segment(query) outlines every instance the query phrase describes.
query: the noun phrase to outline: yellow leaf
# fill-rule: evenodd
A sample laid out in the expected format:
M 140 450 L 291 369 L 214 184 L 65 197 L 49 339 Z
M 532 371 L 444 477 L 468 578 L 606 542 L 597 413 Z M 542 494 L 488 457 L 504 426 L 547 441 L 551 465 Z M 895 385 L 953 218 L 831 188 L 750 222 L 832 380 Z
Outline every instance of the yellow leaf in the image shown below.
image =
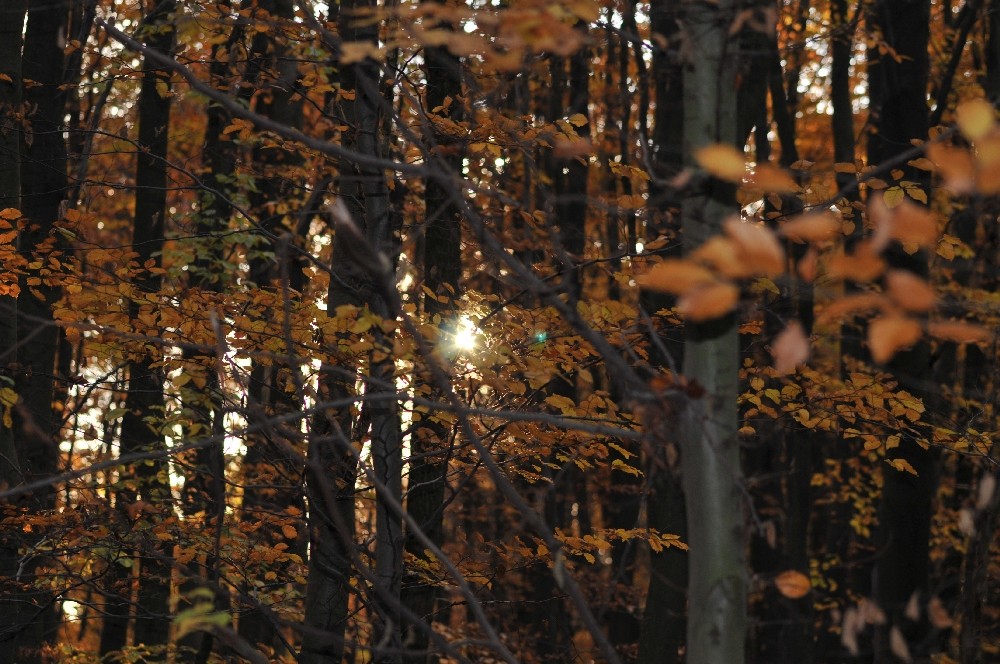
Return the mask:
M 977 98 L 961 102 L 956 109 L 956 124 L 963 135 L 970 140 L 975 141 L 985 137 L 992 131 L 995 125 L 995 110 L 992 104 L 981 98 Z
M 731 145 L 713 144 L 696 149 L 693 155 L 697 163 L 712 175 L 721 179 L 736 182 L 742 181 L 746 168 L 743 154 Z
M 580 113 L 577 113 L 567 118 L 567 121 L 575 127 L 581 127 L 587 124 L 588 120 L 586 116 Z
M 885 190 L 883 196 L 883 201 L 887 208 L 892 209 L 900 205 L 904 201 L 905 197 L 904 190 L 900 187 L 892 187 Z
M 809 577 L 798 571 L 792 570 L 788 570 L 778 575 L 774 581 L 776 587 L 781 594 L 791 599 L 798 599 L 807 595 L 811 589 L 811 583 Z
M 889 360 L 898 351 L 913 346 L 919 339 L 922 333 L 920 325 L 916 320 L 897 315 L 890 315 L 878 318 L 870 322 L 868 330 L 868 344 L 872 357 L 876 362 L 883 363 Z

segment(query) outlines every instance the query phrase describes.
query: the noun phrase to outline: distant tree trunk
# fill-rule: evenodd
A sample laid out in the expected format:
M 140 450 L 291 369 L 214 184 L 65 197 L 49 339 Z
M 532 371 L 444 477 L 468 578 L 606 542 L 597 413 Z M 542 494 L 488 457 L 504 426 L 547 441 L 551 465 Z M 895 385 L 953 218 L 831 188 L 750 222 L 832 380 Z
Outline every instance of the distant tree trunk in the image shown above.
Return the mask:
M 746 631 L 747 572 L 744 559 L 744 508 L 741 492 L 743 483 L 737 427 L 737 407 L 739 356 L 736 317 L 732 313 L 714 321 L 687 324 L 683 374 L 688 382 L 705 390 L 701 396 L 686 398 L 679 423 L 690 552 L 686 657 L 688 664 L 743 663 Z M 687 8 L 685 27 L 691 37 L 684 78 L 685 144 L 687 156 L 697 148 L 710 143 L 736 143 L 735 60 L 738 54 L 731 51 L 728 24 L 736 5 L 732 0 L 717 3 L 693 2 Z M 682 207 L 684 248 L 689 252 L 720 231 L 723 219 L 736 211 L 733 187 L 712 178 L 686 195 Z
M 143 73 L 138 105 L 138 142 L 142 149 L 137 160 L 133 245 L 138 265 L 160 267 L 166 211 L 168 139 L 171 100 L 169 74 L 146 59 L 142 68 Z M 121 454 L 163 449 L 165 444 L 160 426 L 164 411 L 163 370 L 155 366 L 160 359 L 159 351 L 152 351 L 129 361 L 127 393 L 121 435 Z M 151 536 L 136 553 L 141 568 L 136 601 L 134 643 L 153 647 L 167 645 L 170 625 L 169 614 L 170 579 L 169 550 Z M 138 497 L 165 511 L 171 499 L 168 463 L 160 461 L 136 465 L 139 481 Z M 148 47 L 166 54 L 173 53 L 175 34 L 171 16 L 176 6 L 174 2 L 159 3 L 156 16 L 149 18 L 143 37 Z M 124 648 L 129 618 L 129 601 L 109 603 L 101 640 L 101 655 Z M 160 291 L 162 278 L 158 273 L 148 272 L 135 277 L 136 292 L 129 306 L 130 317 L 134 319 L 140 311 L 137 300 Z M 137 497 L 132 491 L 120 488 L 116 496 L 117 508 L 122 510 Z M 121 573 L 116 564 L 111 567 Z M 126 577 L 125 587 L 131 584 Z M 127 578 L 131 570 L 124 570 Z
M 890 648 L 890 633 L 896 629 L 911 642 L 911 653 L 918 655 L 917 645 L 926 633 L 927 623 L 915 624 L 903 616 L 905 607 L 915 593 L 925 602 L 928 586 L 931 513 L 936 483 L 936 461 L 934 453 L 907 436 L 890 456 L 907 460 L 917 472 L 916 476 L 889 468 L 883 468 L 884 482 L 879 513 L 878 552 L 874 574 L 875 598 L 888 617 L 888 623 L 876 631 L 875 661 L 881 664 L 898 661 Z M 927 89 L 929 60 L 928 51 L 930 16 L 930 0 L 878 0 L 872 9 L 872 23 L 896 55 L 881 55 L 871 50 L 868 69 L 873 133 L 869 136 L 868 155 L 870 164 L 877 165 L 907 150 L 913 139 L 926 140 L 928 129 Z M 929 343 L 921 341 L 914 348 L 898 354 L 889 365 L 900 387 L 930 403 L 926 386 L 931 376 Z M 926 252 L 906 253 L 899 244 L 887 248 L 886 257 L 891 268 L 910 271 L 925 279 L 929 273 Z M 904 172 L 903 179 L 915 182 L 927 190 L 927 176 L 913 167 L 899 166 Z M 925 424 L 921 434 L 929 441 L 932 430 Z
M 444 334 L 437 341 L 444 354 L 451 340 L 446 333 L 455 326 L 461 274 L 461 220 L 457 208 L 451 200 L 452 192 L 437 178 L 461 175 L 462 160 L 456 145 L 447 134 L 432 124 L 435 116 L 460 121 L 463 115 L 458 98 L 462 91 L 460 61 L 444 47 L 427 47 L 425 51 L 426 92 L 425 105 L 430 116 L 428 129 L 428 149 L 445 171 L 442 175 L 428 177 L 425 186 L 425 224 L 422 249 L 424 285 L 438 297 L 424 297 L 424 310 L 429 318 L 440 316 L 440 328 Z M 408 474 L 407 511 L 431 541 L 438 545 L 443 543 L 443 521 L 449 457 L 448 449 L 453 433 L 453 427 L 435 419 L 432 411 L 424 414 L 412 437 L 410 469 Z M 441 591 L 427 575 L 418 571 L 405 577 L 402 592 L 403 604 L 425 621 L 426 626 L 408 625 L 404 638 L 404 647 L 417 653 L 405 657 L 407 664 L 437 661 L 437 657 L 425 652 L 429 646 L 427 630 L 435 618 Z M 408 531 L 405 546 L 408 555 L 425 560 L 424 547 L 414 533 Z M 438 399 L 443 396 L 428 373 L 423 383 L 430 387 L 427 398 Z
M 0 5 L 0 75 L 0 125 L 0 209 L 21 208 L 20 154 L 22 123 L 20 117 L 22 97 L 21 52 L 23 42 L 22 33 L 26 4 L 25 0 L 17 0 Z M 0 591 L 0 661 L 15 662 L 19 655 L 17 651 L 21 644 L 19 634 L 24 629 L 22 597 L 16 579 L 19 563 L 20 529 L 6 525 L 0 532 L 0 575 L 4 583 Z M 0 390 L 5 390 L 7 398 L 14 391 L 17 359 L 17 296 L 8 285 L 0 296 Z M 0 411 L 0 484 L 11 487 L 21 483 L 22 477 L 12 422 Z M 0 233 L 8 233 L 15 227 L 16 219 L 2 225 Z

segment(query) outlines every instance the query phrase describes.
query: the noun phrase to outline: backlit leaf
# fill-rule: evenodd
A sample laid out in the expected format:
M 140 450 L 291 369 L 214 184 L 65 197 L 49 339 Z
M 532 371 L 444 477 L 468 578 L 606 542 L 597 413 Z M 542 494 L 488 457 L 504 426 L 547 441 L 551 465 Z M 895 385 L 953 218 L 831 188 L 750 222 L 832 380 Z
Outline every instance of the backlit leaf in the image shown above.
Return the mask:
M 960 321 L 938 321 L 928 324 L 928 333 L 937 338 L 962 343 L 988 342 L 992 337 L 992 333 L 985 328 L 977 325 Z
M 903 270 L 890 270 L 886 275 L 886 290 L 891 299 L 904 309 L 915 312 L 924 312 L 933 308 L 936 302 L 936 293 L 929 283 L 911 272 Z
M 724 230 L 729 237 L 736 245 L 740 261 L 752 274 L 768 276 L 775 276 L 782 273 L 785 268 L 785 253 L 773 231 L 762 225 L 746 222 L 737 217 L 731 217 L 724 222 Z
M 678 309 L 685 318 L 694 322 L 705 321 L 720 317 L 732 311 L 737 305 L 739 298 L 739 289 L 733 284 L 726 282 L 716 282 L 688 292 L 678 302 Z
M 796 366 L 807 361 L 810 353 L 809 341 L 800 322 L 792 320 L 775 339 L 771 346 L 770 351 L 774 359 L 774 369 L 780 376 L 794 371 Z
M 743 179 L 746 168 L 744 155 L 731 145 L 717 144 L 711 144 L 695 150 L 694 157 L 699 166 L 703 168 L 712 175 L 721 179 L 733 182 L 739 182 Z
M 716 281 L 715 275 L 708 269 L 692 261 L 683 259 L 667 259 L 655 265 L 646 273 L 637 277 L 636 281 L 642 287 L 650 290 L 667 292 L 681 295 L 691 290 Z
M 992 131 L 995 125 L 995 110 L 992 104 L 981 98 L 977 98 L 961 102 L 956 109 L 956 123 L 964 136 L 973 141 L 983 138 Z
M 781 225 L 779 233 L 792 240 L 814 242 L 829 240 L 833 239 L 839 235 L 841 226 L 839 218 L 828 212 L 806 214 L 796 217 Z

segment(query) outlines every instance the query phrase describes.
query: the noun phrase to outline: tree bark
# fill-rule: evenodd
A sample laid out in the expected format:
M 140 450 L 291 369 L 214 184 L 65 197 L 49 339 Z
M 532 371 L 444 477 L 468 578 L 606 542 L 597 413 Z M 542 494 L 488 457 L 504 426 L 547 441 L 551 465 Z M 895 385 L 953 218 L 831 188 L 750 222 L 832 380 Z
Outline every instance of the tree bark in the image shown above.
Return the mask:
M 747 579 L 744 558 L 744 507 L 741 495 L 743 482 L 737 433 L 737 408 L 739 356 L 736 317 L 732 314 L 701 324 L 687 323 L 683 370 L 686 380 L 704 394 L 689 397 L 680 414 L 679 431 L 682 453 L 690 555 L 686 660 L 688 664 L 743 663 L 746 626 Z M 736 122 L 734 64 L 737 53 L 729 51 L 728 23 L 736 6 L 732 0 L 723 0 L 717 3 L 695 2 L 688 4 L 685 23 L 691 50 L 686 61 L 684 81 L 685 152 L 689 159 L 695 149 L 710 143 L 736 144 Z M 724 218 L 736 211 L 732 187 L 712 178 L 685 195 L 681 212 L 684 249 L 689 252 L 720 231 Z

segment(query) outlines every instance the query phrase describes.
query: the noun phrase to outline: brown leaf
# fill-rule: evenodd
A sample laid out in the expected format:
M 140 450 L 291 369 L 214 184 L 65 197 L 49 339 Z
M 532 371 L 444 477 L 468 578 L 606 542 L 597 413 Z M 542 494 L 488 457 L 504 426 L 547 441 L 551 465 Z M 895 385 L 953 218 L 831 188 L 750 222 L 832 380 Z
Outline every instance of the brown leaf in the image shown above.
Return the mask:
M 694 157 L 697 163 L 709 173 L 717 178 L 733 182 L 739 182 L 743 179 L 746 168 L 744 155 L 731 145 L 719 144 L 712 144 L 697 149 L 694 153 Z
M 954 623 L 939 597 L 934 596 L 928 601 L 927 610 L 928 619 L 932 626 L 938 629 L 948 629 L 952 627 Z
M 793 599 L 798 599 L 803 597 L 809 593 L 811 589 L 811 583 L 809 577 L 799 571 L 793 570 L 788 570 L 778 575 L 774 581 L 775 585 L 780 593 L 786 597 Z
M 716 281 L 715 275 L 708 269 L 692 261 L 684 259 L 665 259 L 655 265 L 646 273 L 637 277 L 636 282 L 645 289 L 682 295 L 692 290 Z
M 780 230 L 781 234 L 792 240 L 807 242 L 816 242 L 834 239 L 839 235 L 841 226 L 840 220 L 832 213 L 826 212 L 824 213 L 811 213 L 802 215 L 792 219 L 781 226 Z
M 774 368 L 778 375 L 784 375 L 795 371 L 796 366 L 807 361 L 810 353 L 809 341 L 800 322 L 792 320 L 786 327 L 775 339 L 771 346 L 770 351 L 774 359 Z
M 879 363 L 888 362 L 897 351 L 913 346 L 919 339 L 922 333 L 920 325 L 916 320 L 897 315 L 888 315 L 876 319 L 870 322 L 868 330 L 868 345 L 873 359 Z
M 775 276 L 782 273 L 785 268 L 785 253 L 774 233 L 763 225 L 745 222 L 737 217 L 731 217 L 724 222 L 724 230 L 736 245 L 741 264 L 753 274 L 768 276 Z
M 926 312 L 933 308 L 936 302 L 936 293 L 929 283 L 911 272 L 903 270 L 890 270 L 886 275 L 886 290 L 891 299 L 904 309 L 913 312 Z
M 841 629 L 841 642 L 851 655 L 855 656 L 859 653 L 858 636 L 865 626 L 858 610 L 854 607 L 849 607 L 844 613 Z
M 807 282 L 812 282 L 816 277 L 818 273 L 818 263 L 819 253 L 815 247 L 810 247 L 799 262 L 797 266 L 797 271 L 800 277 Z
M 735 308 L 739 299 L 739 290 L 734 284 L 727 282 L 715 282 L 688 292 L 678 301 L 678 310 L 683 314 L 685 318 L 693 322 L 698 322 L 710 320 L 723 316 Z
M 962 343 L 972 343 L 989 341 L 992 337 L 990 331 L 978 325 L 964 322 L 951 320 L 933 322 L 928 325 L 928 333 L 937 338 Z

